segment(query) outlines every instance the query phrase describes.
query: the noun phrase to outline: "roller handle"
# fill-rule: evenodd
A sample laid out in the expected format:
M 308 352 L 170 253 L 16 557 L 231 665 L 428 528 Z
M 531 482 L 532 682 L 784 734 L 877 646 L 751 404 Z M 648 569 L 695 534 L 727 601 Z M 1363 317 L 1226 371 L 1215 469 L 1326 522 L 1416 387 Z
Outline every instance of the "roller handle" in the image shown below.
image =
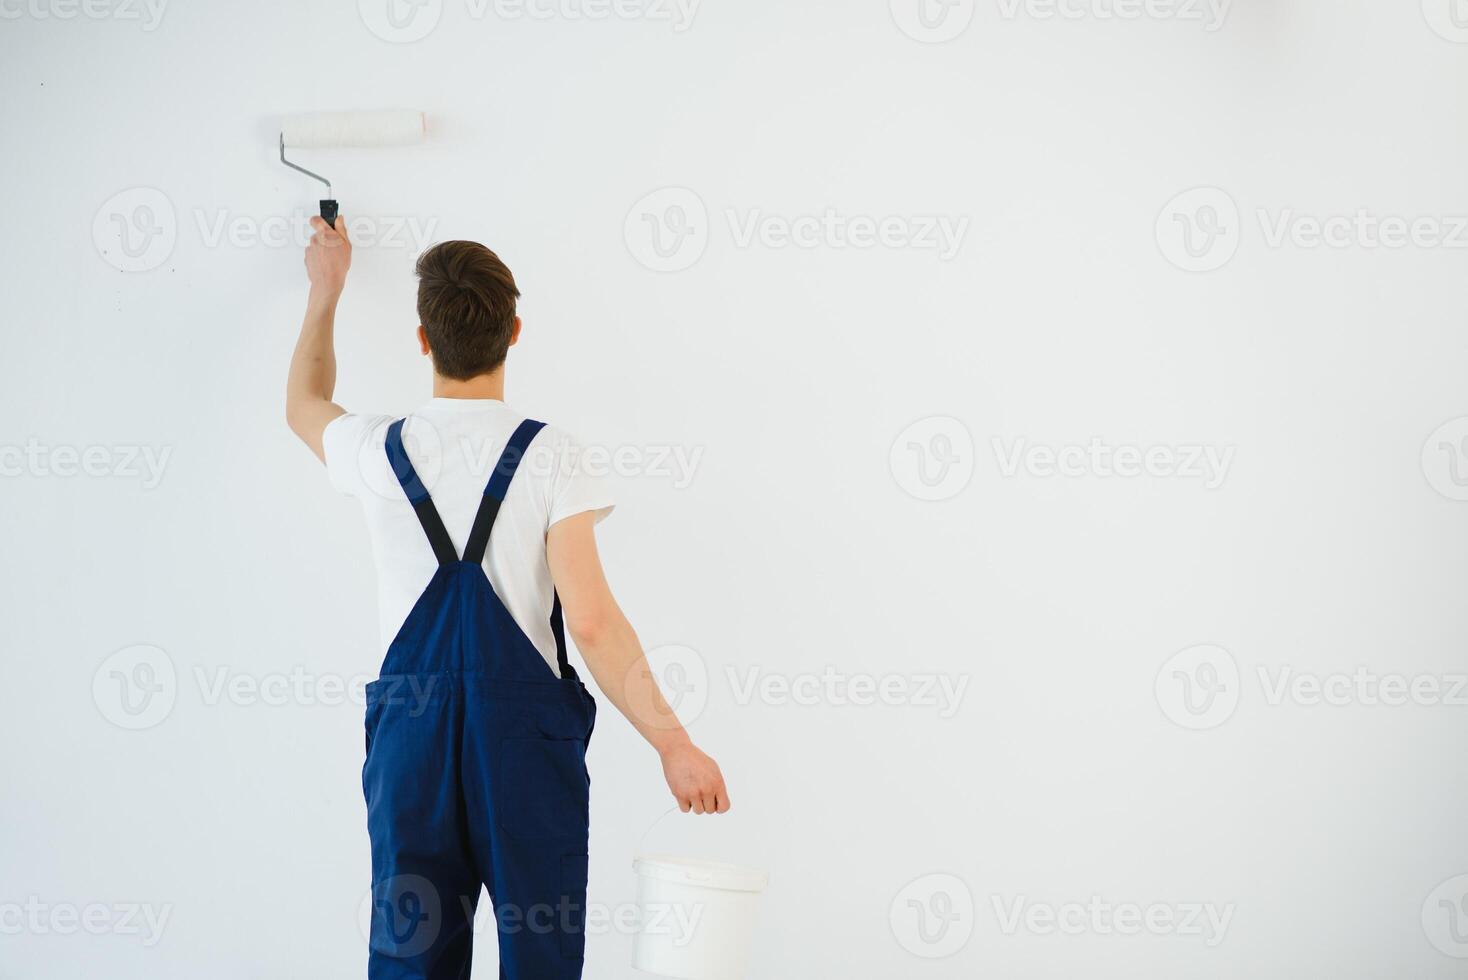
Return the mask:
M 320 205 L 320 215 L 325 222 L 334 229 L 339 210 L 338 202 L 334 199 L 321 199 L 319 203 Z

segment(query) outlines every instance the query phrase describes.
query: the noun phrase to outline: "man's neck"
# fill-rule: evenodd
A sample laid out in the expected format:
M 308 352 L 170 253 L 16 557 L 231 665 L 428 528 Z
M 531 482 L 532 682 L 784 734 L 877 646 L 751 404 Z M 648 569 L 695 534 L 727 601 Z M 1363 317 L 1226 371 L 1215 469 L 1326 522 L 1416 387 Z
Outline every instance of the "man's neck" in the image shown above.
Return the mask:
M 504 401 L 504 371 L 502 367 L 492 372 L 465 380 L 448 379 L 435 374 L 433 381 L 433 396 L 437 398 L 466 399 L 491 399 Z

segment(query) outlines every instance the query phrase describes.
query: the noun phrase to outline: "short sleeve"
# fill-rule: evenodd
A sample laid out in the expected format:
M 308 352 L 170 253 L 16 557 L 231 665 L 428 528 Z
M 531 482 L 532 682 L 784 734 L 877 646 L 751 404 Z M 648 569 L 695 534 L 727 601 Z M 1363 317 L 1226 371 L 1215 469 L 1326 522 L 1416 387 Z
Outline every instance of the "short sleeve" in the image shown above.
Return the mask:
M 369 442 L 375 430 L 388 420 L 387 416 L 346 413 L 329 422 L 323 433 L 323 449 L 328 477 L 333 487 L 350 496 L 362 496 L 367 486 L 363 466 L 365 453 L 371 448 Z
M 553 438 L 551 448 L 556 458 L 551 473 L 548 527 L 565 519 L 589 511 L 594 512 L 598 523 L 611 513 L 615 505 L 607 474 L 601 469 L 589 465 L 584 446 L 567 434 L 557 430 L 552 432 Z

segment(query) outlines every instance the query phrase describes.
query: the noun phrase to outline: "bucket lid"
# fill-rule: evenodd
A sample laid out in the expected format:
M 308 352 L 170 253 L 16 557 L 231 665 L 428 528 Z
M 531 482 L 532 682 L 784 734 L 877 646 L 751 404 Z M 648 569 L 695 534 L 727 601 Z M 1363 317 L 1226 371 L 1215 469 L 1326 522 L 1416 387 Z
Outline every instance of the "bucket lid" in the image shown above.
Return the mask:
M 768 882 L 768 873 L 735 865 L 699 859 L 657 854 L 641 854 L 634 857 L 633 868 L 638 875 L 671 882 L 721 890 L 756 892 L 763 891 Z

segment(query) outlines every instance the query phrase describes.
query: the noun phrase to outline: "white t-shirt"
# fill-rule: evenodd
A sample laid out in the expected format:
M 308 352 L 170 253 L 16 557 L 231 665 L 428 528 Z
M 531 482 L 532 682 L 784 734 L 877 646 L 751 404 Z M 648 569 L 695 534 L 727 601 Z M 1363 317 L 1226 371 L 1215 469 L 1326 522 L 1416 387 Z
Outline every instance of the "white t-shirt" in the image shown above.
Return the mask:
M 548 425 L 536 435 L 514 475 L 494 523 L 484 563 L 491 585 L 517 623 L 556 672 L 557 651 L 550 623 L 554 591 L 546 556 L 546 535 L 551 525 L 579 513 L 595 511 L 599 522 L 614 506 L 604 482 L 581 469 L 579 445 L 567 434 Z M 362 502 L 378 571 L 380 628 L 384 653 L 439 566 L 428 539 L 387 460 L 384 441 L 393 416 L 346 414 L 330 422 L 322 437 L 328 476 L 334 486 Z M 499 400 L 435 398 L 407 418 L 401 433 L 405 450 L 461 556 L 486 485 L 512 433 L 524 418 Z

